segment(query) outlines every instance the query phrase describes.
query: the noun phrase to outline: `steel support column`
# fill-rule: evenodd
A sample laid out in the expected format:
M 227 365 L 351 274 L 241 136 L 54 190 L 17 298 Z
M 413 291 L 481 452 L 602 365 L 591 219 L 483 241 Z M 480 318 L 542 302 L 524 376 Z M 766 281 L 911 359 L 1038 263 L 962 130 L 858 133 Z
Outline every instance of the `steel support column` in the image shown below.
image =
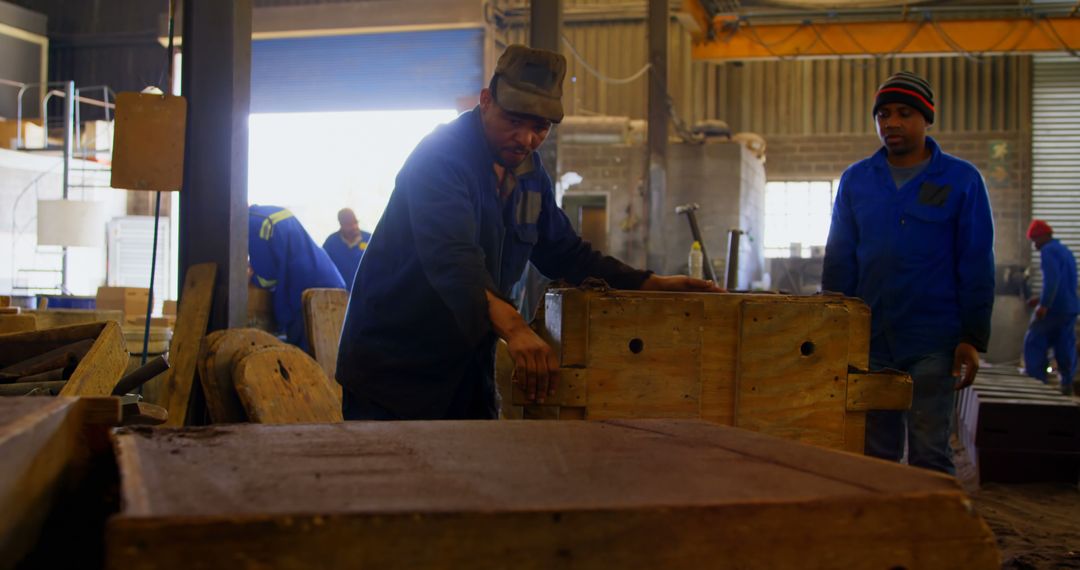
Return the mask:
M 666 214 L 665 204 L 668 130 L 667 85 L 668 30 L 670 18 L 668 0 L 649 0 L 648 13 L 648 41 L 650 70 L 648 88 L 648 185 L 649 207 L 647 247 L 647 267 L 662 272 L 665 253 L 663 220 Z
M 561 53 L 563 8 L 563 0 L 532 0 L 530 4 L 529 37 L 530 47 Z M 557 164 L 558 148 L 558 139 L 557 132 L 553 132 L 540 149 L 541 158 L 547 171 L 553 180 L 558 176 Z
M 218 269 L 209 328 L 243 327 L 247 322 L 247 212 L 248 120 L 250 93 L 252 14 L 251 0 L 183 0 L 183 43 L 182 92 L 189 102 L 183 188 L 180 198 L 179 255 L 181 279 L 191 265 L 206 262 L 217 263 Z

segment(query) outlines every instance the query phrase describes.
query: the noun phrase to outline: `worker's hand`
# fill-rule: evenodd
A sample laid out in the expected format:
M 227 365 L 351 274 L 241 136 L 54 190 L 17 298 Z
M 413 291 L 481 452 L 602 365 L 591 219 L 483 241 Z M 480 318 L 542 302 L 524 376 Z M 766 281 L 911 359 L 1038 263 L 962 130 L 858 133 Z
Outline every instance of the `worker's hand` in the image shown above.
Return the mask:
M 1027 300 L 1027 303 L 1028 307 L 1033 308 L 1037 307 L 1039 305 L 1040 299 L 1038 296 L 1033 296 Z
M 533 401 L 543 404 L 546 398 L 555 396 L 559 380 L 559 362 L 552 348 L 530 328 L 526 326 L 511 334 L 506 340 L 509 352 L 515 364 L 513 382 L 521 387 L 529 401 Z
M 513 382 L 521 386 L 528 400 L 542 403 L 547 398 L 555 395 L 559 379 L 559 362 L 552 348 L 530 328 L 516 309 L 490 291 L 486 291 L 490 319 L 495 333 L 507 343 L 509 353 L 515 365 Z
M 952 375 L 958 378 L 955 389 L 961 390 L 973 384 L 979 367 L 979 360 L 977 351 L 974 346 L 968 343 L 961 342 L 957 346 L 954 352 L 954 360 L 952 370 Z
M 659 291 L 690 292 L 725 292 L 711 281 L 692 278 L 684 275 L 664 276 L 653 274 L 648 277 L 641 287 L 640 290 Z
M 1045 306 L 1038 306 L 1035 312 L 1035 317 L 1038 321 L 1042 319 L 1048 314 L 1048 308 Z

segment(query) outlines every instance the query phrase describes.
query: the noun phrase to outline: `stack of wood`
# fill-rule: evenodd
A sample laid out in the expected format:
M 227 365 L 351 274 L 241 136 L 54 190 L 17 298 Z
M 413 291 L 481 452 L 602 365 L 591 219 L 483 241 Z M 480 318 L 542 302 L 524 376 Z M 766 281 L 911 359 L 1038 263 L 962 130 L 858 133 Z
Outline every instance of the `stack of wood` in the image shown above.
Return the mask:
M 247 421 L 272 424 L 303 423 L 333 423 L 342 422 L 340 387 L 328 377 L 313 358 L 295 346 L 288 345 L 262 330 L 248 328 L 216 331 L 204 337 L 198 360 L 198 373 L 211 420 L 215 423 L 234 423 Z
M 125 348 L 119 324 L 112 322 L 102 322 L 36 331 L 0 335 L 0 395 L 61 395 L 110 396 L 124 373 L 128 363 L 128 354 Z
M 975 464 L 980 482 L 1023 483 L 1049 481 L 1076 483 L 1080 474 L 1080 403 L 1035 379 L 999 369 L 982 369 L 975 385 L 961 393 L 959 408 L 959 431 L 961 440 Z

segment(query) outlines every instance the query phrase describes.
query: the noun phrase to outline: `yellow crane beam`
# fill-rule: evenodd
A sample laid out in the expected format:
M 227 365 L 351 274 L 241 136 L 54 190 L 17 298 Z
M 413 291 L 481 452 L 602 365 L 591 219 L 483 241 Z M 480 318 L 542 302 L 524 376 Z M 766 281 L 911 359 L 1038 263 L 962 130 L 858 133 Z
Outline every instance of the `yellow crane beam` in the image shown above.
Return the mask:
M 820 22 L 806 21 L 795 24 L 754 24 L 748 20 L 717 16 L 714 20 L 715 39 L 709 41 L 702 36 L 696 37 L 692 49 L 692 58 L 697 61 L 765 59 L 782 59 L 800 57 L 842 57 L 947 54 L 979 55 L 983 54 L 1080 51 L 1080 17 L 978 19 L 859 22 Z

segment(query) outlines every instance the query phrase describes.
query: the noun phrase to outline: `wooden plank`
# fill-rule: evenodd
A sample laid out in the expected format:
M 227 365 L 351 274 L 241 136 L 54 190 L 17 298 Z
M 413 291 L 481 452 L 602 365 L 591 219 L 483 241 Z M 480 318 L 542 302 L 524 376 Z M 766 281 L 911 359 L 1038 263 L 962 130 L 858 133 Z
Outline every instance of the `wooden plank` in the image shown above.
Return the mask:
M 584 367 L 586 362 L 588 330 L 588 300 L 584 291 L 566 290 L 556 294 L 549 293 L 545 297 L 545 323 L 547 332 L 555 346 L 559 348 L 560 363 L 562 367 Z
M 349 298 L 346 289 L 317 288 L 305 290 L 302 295 L 303 312 L 308 342 L 311 349 L 311 354 L 323 369 L 333 389 L 340 399 L 342 388 L 335 380 L 339 344 Z
M 179 301 L 176 325 L 170 347 L 170 361 L 172 366 L 163 387 L 163 397 L 169 418 L 166 425 L 181 426 L 187 424 L 189 401 L 196 371 L 199 348 L 203 337 L 206 333 L 213 299 L 213 294 L 217 266 L 213 263 L 204 263 L 191 266 L 187 271 Z
M 36 320 L 33 315 L 23 314 L 4 314 L 0 316 L 0 334 L 6 334 L 24 332 L 36 330 Z
M 85 339 L 68 345 L 40 354 L 17 363 L 0 369 L 0 381 L 11 381 L 21 377 L 28 376 L 60 368 L 70 367 L 74 368 L 78 361 L 86 355 L 94 343 L 94 339 Z
M 249 419 L 254 422 L 273 424 L 296 423 L 334 423 L 343 421 L 340 398 L 332 391 L 323 371 L 313 359 L 299 348 L 285 345 L 260 349 L 246 356 L 235 365 L 233 375 L 236 391 Z
M 611 422 L 351 422 L 336 426 L 273 426 L 241 425 L 195 430 L 144 430 L 117 434 L 124 511 L 111 520 L 107 533 L 107 568 L 178 568 L 192 564 L 191 551 L 202 559 L 260 568 L 353 566 L 389 568 L 442 567 L 505 568 L 508 560 L 524 568 L 700 568 L 714 561 L 737 568 L 833 567 L 870 568 L 997 568 L 1000 564 L 991 534 L 951 477 L 696 421 L 638 420 Z
M 123 375 L 128 364 L 129 356 L 125 348 L 120 325 L 112 321 L 104 323 L 91 348 L 81 360 L 64 387 L 59 394 L 63 396 L 110 396 L 117 383 Z
M 880 371 L 872 373 L 848 372 L 846 410 L 851 411 L 890 410 L 907 410 L 911 407 L 913 384 L 911 378 L 907 374 L 894 371 Z
M 17 567 L 19 560 L 35 545 L 43 523 L 58 493 L 76 470 L 89 455 L 88 429 L 96 431 L 96 436 L 101 439 L 107 426 L 119 424 L 119 400 L 114 398 L 0 398 L 0 482 L 0 554 L 0 566 Z
M 840 305 L 779 304 L 747 301 L 742 304 L 740 342 L 738 350 L 737 395 L 735 426 L 820 445 L 843 447 L 848 341 L 848 312 Z M 771 338 L 773 342 L 760 342 Z
M 263 348 L 283 345 L 281 341 L 274 336 L 259 329 L 248 328 L 216 331 L 205 337 L 199 359 L 199 373 L 211 418 L 214 423 L 231 423 L 247 421 L 247 415 L 236 391 L 233 374 L 234 367 L 246 355 Z

